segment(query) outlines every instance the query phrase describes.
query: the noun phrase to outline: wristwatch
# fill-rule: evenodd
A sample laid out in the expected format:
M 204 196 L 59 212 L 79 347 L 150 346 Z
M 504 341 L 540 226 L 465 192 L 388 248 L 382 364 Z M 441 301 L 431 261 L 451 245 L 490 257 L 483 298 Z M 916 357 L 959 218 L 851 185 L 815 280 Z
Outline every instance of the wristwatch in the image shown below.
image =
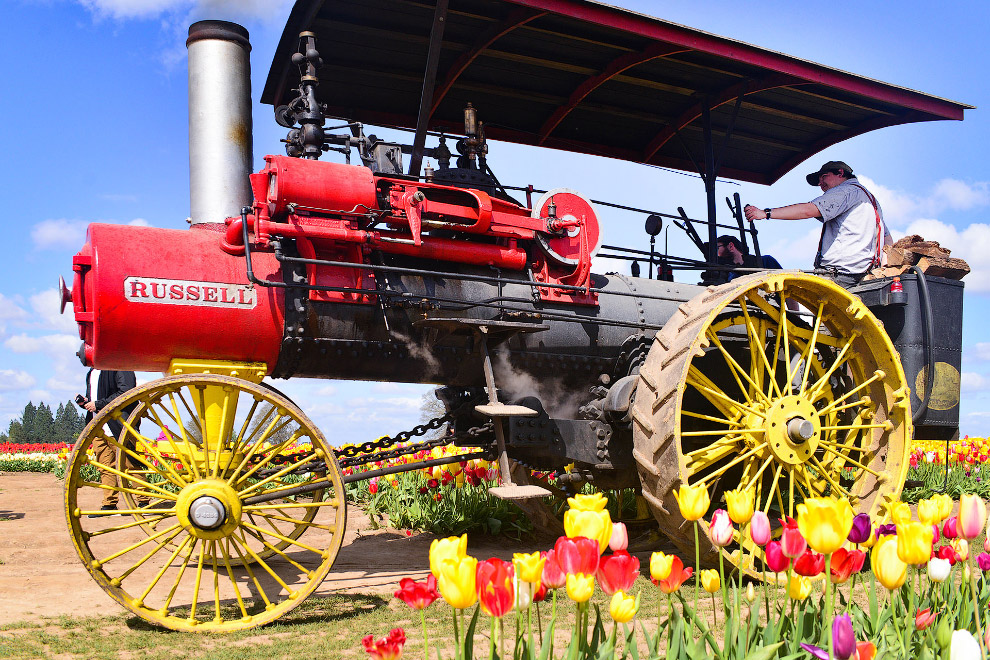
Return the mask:
M 765 217 L 767 220 L 771 219 L 771 208 L 767 208 L 763 209 L 765 213 Z

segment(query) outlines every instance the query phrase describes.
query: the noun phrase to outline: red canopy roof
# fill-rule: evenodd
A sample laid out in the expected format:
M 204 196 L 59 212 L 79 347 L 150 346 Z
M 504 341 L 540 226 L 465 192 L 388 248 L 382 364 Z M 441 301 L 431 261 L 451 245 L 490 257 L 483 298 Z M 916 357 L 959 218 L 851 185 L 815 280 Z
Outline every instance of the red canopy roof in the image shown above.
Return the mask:
M 710 110 L 714 144 L 719 146 L 720 177 L 770 184 L 812 155 L 837 142 L 884 126 L 942 119 L 960 120 L 970 106 L 853 74 L 616 7 L 585 0 L 449 0 L 434 68 L 428 67 L 431 35 L 438 0 L 298 0 L 289 17 L 261 99 L 276 106 L 289 101 L 299 73 L 290 61 L 302 30 L 315 31 L 325 65 L 319 73 L 318 97 L 332 115 L 378 125 L 414 128 L 424 107 L 426 128 L 460 133 L 464 106 L 471 101 L 491 138 L 695 171 L 704 160 L 701 116 Z M 435 78 L 431 99 L 422 99 L 424 78 Z

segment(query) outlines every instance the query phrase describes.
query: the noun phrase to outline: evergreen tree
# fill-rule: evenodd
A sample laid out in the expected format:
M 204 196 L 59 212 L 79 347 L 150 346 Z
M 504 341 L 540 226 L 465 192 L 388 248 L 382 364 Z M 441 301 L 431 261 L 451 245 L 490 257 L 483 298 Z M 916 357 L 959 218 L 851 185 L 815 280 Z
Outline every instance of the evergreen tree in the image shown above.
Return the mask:
M 28 441 L 23 439 L 23 427 L 20 420 L 15 419 L 10 422 L 7 434 L 10 442 L 15 443 L 23 443 Z
M 26 405 L 22 414 L 20 422 L 20 427 L 17 440 L 12 440 L 13 442 L 26 443 L 37 442 L 33 439 L 34 423 L 37 410 L 33 403 L 29 401 Z M 10 434 L 13 439 L 13 434 Z
M 48 443 L 55 442 L 54 437 L 54 418 L 50 407 L 46 403 L 42 402 L 37 406 L 35 413 L 32 436 L 34 437 L 34 442 L 41 443 Z
M 52 442 L 61 443 L 74 443 L 78 432 L 76 429 L 78 416 L 75 412 L 73 402 L 68 402 L 59 405 L 55 416 L 53 438 Z

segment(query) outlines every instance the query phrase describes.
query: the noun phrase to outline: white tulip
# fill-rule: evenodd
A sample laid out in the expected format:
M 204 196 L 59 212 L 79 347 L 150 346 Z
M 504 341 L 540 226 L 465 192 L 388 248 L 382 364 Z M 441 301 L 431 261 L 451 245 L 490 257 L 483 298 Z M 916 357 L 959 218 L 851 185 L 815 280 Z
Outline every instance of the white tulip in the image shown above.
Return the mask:
M 982 654 L 980 646 L 978 642 L 968 630 L 957 630 L 952 633 L 950 645 L 950 660 L 981 660 Z
M 928 563 L 927 569 L 929 578 L 930 580 L 941 583 L 948 578 L 951 568 L 951 564 L 950 560 L 934 557 Z

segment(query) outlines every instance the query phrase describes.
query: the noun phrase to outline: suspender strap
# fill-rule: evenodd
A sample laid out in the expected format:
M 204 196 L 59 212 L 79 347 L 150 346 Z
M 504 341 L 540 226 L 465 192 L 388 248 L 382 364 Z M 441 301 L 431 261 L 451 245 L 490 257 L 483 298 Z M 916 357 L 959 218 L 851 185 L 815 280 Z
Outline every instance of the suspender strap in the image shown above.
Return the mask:
M 870 201 L 874 209 L 875 213 L 877 233 L 876 242 L 873 259 L 871 260 L 870 269 L 880 267 L 883 242 L 883 224 L 880 215 L 878 203 L 873 195 L 864 187 L 857 183 L 851 182 L 851 184 L 864 192 Z M 815 260 L 815 268 L 821 268 L 822 248 L 825 231 L 825 222 L 823 222 L 818 248 Z

